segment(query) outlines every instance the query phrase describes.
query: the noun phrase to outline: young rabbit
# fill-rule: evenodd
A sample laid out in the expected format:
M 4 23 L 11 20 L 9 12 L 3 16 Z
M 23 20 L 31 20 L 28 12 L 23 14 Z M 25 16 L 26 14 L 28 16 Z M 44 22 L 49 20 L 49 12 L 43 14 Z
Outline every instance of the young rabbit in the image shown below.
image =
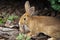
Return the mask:
M 60 19 L 55 17 L 43 16 L 33 16 L 33 15 L 35 12 L 35 7 L 30 7 L 29 1 L 26 1 L 25 5 L 25 9 L 26 11 L 21 17 L 19 21 L 20 29 L 20 31 L 26 33 L 26 35 L 30 36 L 35 35 L 38 33 L 40 33 L 40 32 L 45 34 L 51 36 L 51 38 L 47 40 L 58 40 L 60 37 Z

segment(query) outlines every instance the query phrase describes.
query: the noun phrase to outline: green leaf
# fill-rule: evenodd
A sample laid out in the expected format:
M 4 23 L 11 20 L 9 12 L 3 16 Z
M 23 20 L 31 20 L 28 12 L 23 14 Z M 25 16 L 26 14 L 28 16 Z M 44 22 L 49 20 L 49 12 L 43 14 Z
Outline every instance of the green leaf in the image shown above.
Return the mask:
M 10 15 L 8 18 L 8 20 L 14 21 L 12 20 L 19 17 L 15 15 Z
M 3 24 L 3 21 L 4 20 L 0 19 L 0 25 Z
M 31 37 L 27 37 L 26 40 L 30 40 Z
M 30 40 L 30 37 L 26 36 L 23 34 L 19 34 L 19 36 L 15 39 L 20 40 Z
M 49 0 L 52 8 L 55 10 L 56 10 L 60 11 L 60 4 L 57 3 L 56 0 Z M 60 0 L 57 1 L 60 2 Z
M 18 35 L 17 40 L 23 40 L 24 38 L 24 34 L 19 34 L 19 37 Z

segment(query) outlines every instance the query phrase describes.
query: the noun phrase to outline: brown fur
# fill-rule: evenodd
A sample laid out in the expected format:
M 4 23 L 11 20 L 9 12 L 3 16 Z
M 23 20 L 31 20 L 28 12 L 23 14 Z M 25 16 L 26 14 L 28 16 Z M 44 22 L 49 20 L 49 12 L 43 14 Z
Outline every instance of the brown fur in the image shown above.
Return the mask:
M 29 2 L 28 1 L 25 3 L 25 10 L 26 10 L 26 13 L 20 17 L 21 17 L 19 21 L 19 25 L 20 25 L 20 27 L 22 27 L 22 25 L 27 25 L 28 28 L 29 28 L 31 34 L 30 35 L 35 35 L 36 33 L 40 33 L 41 32 L 48 35 L 54 38 L 60 38 L 60 19 L 57 18 L 56 17 L 49 17 L 49 16 L 32 16 L 33 13 L 34 13 L 34 7 L 30 7 Z M 26 20 L 23 19 L 26 18 Z M 27 8 L 26 5 L 27 5 Z M 31 10 L 33 10 L 31 11 Z M 27 4 L 28 3 L 28 4 Z M 32 9 L 31 8 L 32 8 Z M 21 29 L 21 28 L 20 28 Z M 23 30 L 23 29 L 22 30 Z

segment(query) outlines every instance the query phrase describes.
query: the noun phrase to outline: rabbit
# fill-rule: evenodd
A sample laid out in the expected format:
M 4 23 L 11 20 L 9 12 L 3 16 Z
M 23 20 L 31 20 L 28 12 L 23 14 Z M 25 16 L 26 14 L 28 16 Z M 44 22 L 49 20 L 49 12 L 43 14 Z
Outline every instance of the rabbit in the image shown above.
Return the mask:
M 26 11 L 21 17 L 19 21 L 20 30 L 21 32 L 27 34 L 25 35 L 32 36 L 38 34 L 36 33 L 40 33 L 40 32 L 50 36 L 52 38 L 47 39 L 50 40 L 58 40 L 60 37 L 60 19 L 56 17 L 44 16 L 36 16 L 32 15 L 35 13 L 35 7 L 33 6 L 31 7 L 28 0 L 27 2 L 26 0 L 25 5 L 25 11 Z

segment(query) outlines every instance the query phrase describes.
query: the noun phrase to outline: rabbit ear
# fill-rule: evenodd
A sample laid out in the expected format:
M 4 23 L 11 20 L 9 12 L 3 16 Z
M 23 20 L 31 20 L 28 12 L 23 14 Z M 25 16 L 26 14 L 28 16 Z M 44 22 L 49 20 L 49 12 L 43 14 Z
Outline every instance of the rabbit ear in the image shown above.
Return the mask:
M 29 1 L 26 1 L 25 5 L 25 9 L 27 13 L 28 11 L 29 13 L 30 5 Z
M 34 6 L 29 9 L 29 13 L 32 15 L 35 14 L 35 7 Z
M 29 1 L 26 1 L 25 5 L 25 9 L 27 13 L 31 14 L 31 15 L 35 13 L 35 7 L 34 6 L 30 7 Z

